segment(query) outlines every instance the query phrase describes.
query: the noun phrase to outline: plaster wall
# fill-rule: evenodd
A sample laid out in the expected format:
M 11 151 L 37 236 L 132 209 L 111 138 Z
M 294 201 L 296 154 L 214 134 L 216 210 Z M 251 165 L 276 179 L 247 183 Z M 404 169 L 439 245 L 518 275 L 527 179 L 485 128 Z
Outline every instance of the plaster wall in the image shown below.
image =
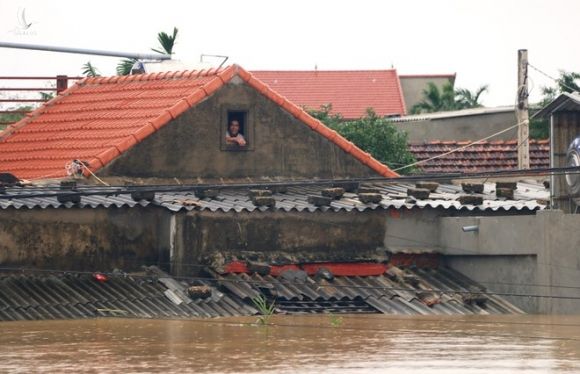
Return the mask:
M 145 264 L 158 264 L 162 265 L 168 261 L 169 238 L 166 237 L 168 220 L 168 214 L 160 210 L 134 208 L 58 209 L 0 210 L 0 266 L 13 267 L 32 267 L 45 269 L 103 271 L 119 268 L 128 271 L 138 269 Z
M 512 302 L 531 313 L 562 314 L 577 314 L 580 309 L 580 291 L 577 287 L 580 282 L 580 232 L 580 215 L 565 214 L 558 210 L 544 210 L 533 216 L 441 218 L 440 247 L 449 265 L 495 291 L 526 295 L 538 295 L 543 297 L 513 296 Z M 462 233 L 461 226 L 479 225 L 479 232 Z
M 246 84 L 234 78 L 232 82 L 224 86 L 212 96 L 180 116 L 119 157 L 100 172 L 100 176 L 109 177 L 161 178 L 203 181 L 262 179 L 277 178 L 281 179 L 338 178 L 376 176 L 375 172 L 322 136 L 315 132 L 277 105 Z M 247 110 L 245 135 L 249 145 L 243 149 L 233 150 L 225 147 L 224 141 L 227 125 L 227 110 Z
M 508 111 L 504 112 L 457 117 L 415 121 L 411 122 L 394 122 L 395 127 L 407 133 L 409 143 L 419 143 L 437 140 L 444 141 L 463 141 L 470 140 L 472 141 L 484 138 L 516 124 L 516 118 L 513 111 Z M 517 128 L 493 137 L 492 141 L 517 139 Z
M 192 265 L 210 263 L 217 253 L 232 255 L 241 254 L 274 259 L 280 256 L 292 256 L 296 261 L 339 260 L 354 260 L 358 258 L 369 258 L 377 255 L 377 248 L 382 247 L 385 235 L 384 210 L 363 212 L 242 212 L 238 213 L 208 212 L 191 212 L 180 218 L 172 260 L 173 265 L 172 272 L 178 275 L 193 274 L 199 269 Z

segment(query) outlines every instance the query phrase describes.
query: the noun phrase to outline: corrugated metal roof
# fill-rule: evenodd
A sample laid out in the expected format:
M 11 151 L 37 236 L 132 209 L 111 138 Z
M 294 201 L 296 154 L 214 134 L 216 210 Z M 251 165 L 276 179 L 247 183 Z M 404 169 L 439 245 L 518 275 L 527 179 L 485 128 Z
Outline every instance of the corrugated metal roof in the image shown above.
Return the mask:
M 208 281 L 199 280 L 187 283 L 177 282 L 167 276 L 157 276 L 137 277 L 107 274 L 107 281 L 100 282 L 90 274 L 59 274 L 0 274 L 0 320 L 72 319 L 90 318 L 112 316 L 130 318 L 183 318 L 252 315 L 258 311 L 250 305 L 237 301 L 219 291 Z M 208 286 L 211 290 L 211 298 L 190 298 L 185 291 L 189 285 Z M 175 282 L 173 287 L 167 284 L 168 278 Z
M 312 185 L 290 186 L 285 193 L 274 193 L 272 196 L 276 202 L 275 208 L 258 207 L 253 204 L 247 190 L 222 189 L 216 198 L 197 198 L 193 192 L 169 192 L 157 193 L 154 200 L 150 202 L 144 200 L 134 201 L 128 193 L 111 190 L 110 194 L 103 195 L 103 189 L 96 187 L 79 187 L 79 192 L 86 193 L 97 192 L 101 195 L 82 196 L 80 204 L 74 204 L 70 202 L 60 203 L 55 195 L 40 197 L 17 197 L 20 195 L 37 194 L 39 190 L 24 187 L 8 187 L 6 193 L 0 196 L 0 209 L 69 208 L 77 207 L 84 208 L 111 207 L 160 206 L 175 212 L 195 210 L 248 212 L 277 210 L 284 211 L 312 212 L 317 211 L 360 211 L 382 209 L 436 208 L 473 211 L 485 211 L 534 210 L 543 209 L 550 193 L 542 184 L 519 182 L 512 201 L 496 197 L 494 183 L 486 183 L 482 196 L 484 200 L 482 205 L 461 204 L 457 199 L 463 194 L 460 186 L 450 185 L 442 185 L 426 199 L 420 200 L 407 198 L 407 189 L 415 186 L 410 183 L 367 183 L 363 185 L 376 188 L 382 196 L 382 201 L 378 204 L 361 202 L 356 193 L 346 193 L 339 199 L 333 200 L 329 206 L 317 206 L 308 202 L 308 195 L 320 195 L 322 189 L 328 186 Z M 53 193 L 49 191 L 46 195 Z
M 428 269 L 399 268 L 393 266 L 382 276 L 339 276 L 322 279 L 318 276 L 309 276 L 301 270 L 285 271 L 278 276 L 251 274 L 231 274 L 187 281 L 179 281 L 165 274 L 137 276 L 106 274 L 107 279 L 99 281 L 94 275 L 73 273 L 13 274 L 0 274 L 0 320 L 77 319 L 103 317 L 145 318 L 181 318 L 255 315 L 259 312 L 254 305 L 254 300 L 261 295 L 270 303 L 275 303 L 276 313 L 375 313 L 417 315 L 460 314 L 515 314 L 523 312 L 500 297 L 487 292 L 484 288 L 460 274 L 448 268 Z M 204 298 L 189 295 L 188 289 L 191 285 L 207 287 L 211 293 Z
M 434 120 L 452 118 L 470 116 L 493 114 L 499 113 L 514 112 L 515 114 L 515 108 L 512 106 L 507 106 L 503 107 L 479 108 L 461 109 L 463 110 L 450 111 L 412 115 L 389 119 L 394 122 L 413 122 Z
M 580 111 L 580 95 L 577 93 L 568 93 L 564 92 L 550 103 L 532 116 L 532 118 L 537 118 L 548 117 L 552 113 L 560 111 Z
M 219 277 L 221 285 L 231 293 L 250 304 L 253 300 L 261 294 L 276 305 L 278 312 L 291 313 L 317 313 L 321 312 L 344 313 L 374 313 L 415 315 L 460 314 L 517 314 L 523 312 L 502 298 L 487 292 L 484 287 L 448 268 L 426 269 L 399 268 L 392 265 L 384 276 L 337 276 L 330 280 L 308 275 L 303 271 L 289 270 L 276 277 L 269 275 L 261 276 L 257 274 L 229 274 Z

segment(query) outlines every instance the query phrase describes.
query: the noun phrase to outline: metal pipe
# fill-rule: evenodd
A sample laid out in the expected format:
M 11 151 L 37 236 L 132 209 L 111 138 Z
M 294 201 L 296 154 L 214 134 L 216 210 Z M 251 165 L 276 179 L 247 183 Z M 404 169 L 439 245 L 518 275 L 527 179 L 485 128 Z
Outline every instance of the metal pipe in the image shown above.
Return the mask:
M 161 54 L 142 54 L 136 53 L 120 52 L 97 50 L 65 47 L 41 45 L 18 43 L 0 42 L 0 48 L 10 48 L 32 50 L 48 51 L 55 52 L 79 54 L 93 55 L 115 57 L 132 58 L 142 60 L 170 60 L 172 56 Z
M 479 230 L 479 226 L 477 225 L 472 225 L 468 226 L 463 226 L 462 229 L 463 232 L 478 232 Z

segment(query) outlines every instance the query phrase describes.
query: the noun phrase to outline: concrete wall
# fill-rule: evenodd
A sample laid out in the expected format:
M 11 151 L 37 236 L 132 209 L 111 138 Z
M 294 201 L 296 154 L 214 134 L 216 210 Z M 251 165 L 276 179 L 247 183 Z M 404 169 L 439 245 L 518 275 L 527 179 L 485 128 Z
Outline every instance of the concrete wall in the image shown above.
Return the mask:
M 169 256 L 169 238 L 166 237 L 169 214 L 163 209 L 130 208 L 60 209 L 0 210 L 0 266 L 10 267 L 17 266 L 65 270 L 69 269 L 94 271 L 95 270 L 105 271 L 119 268 L 127 271 L 136 269 L 145 264 L 167 263 Z
M 172 253 L 173 273 L 179 275 L 194 274 L 198 269 L 187 264 L 211 263 L 217 252 L 229 256 L 250 254 L 272 260 L 280 256 L 292 256 L 296 261 L 337 260 L 377 257 L 377 247 L 382 247 L 385 235 L 384 210 L 361 212 L 254 212 L 228 213 L 218 212 L 194 211 L 178 216 L 178 222 L 174 249 Z
M 514 111 L 508 111 L 506 112 L 474 115 L 407 122 L 394 122 L 395 127 L 406 132 L 410 143 L 427 142 L 435 140 L 448 141 L 454 141 L 477 140 L 488 136 L 516 124 L 517 123 Z M 512 140 L 517 138 L 517 131 L 515 128 L 491 139 L 491 141 L 498 140 Z
M 100 172 L 101 176 L 124 176 L 142 178 L 178 178 L 182 180 L 211 180 L 278 177 L 285 179 L 292 178 L 335 178 L 377 176 L 375 172 L 305 125 L 251 87 L 235 79 L 211 97 L 185 113 L 121 156 Z M 248 122 L 245 136 L 249 143 L 245 150 L 226 150 L 224 142 L 227 121 L 226 110 L 248 110 Z
M 440 229 L 440 247 L 450 266 L 497 292 L 505 292 L 521 295 L 510 297 L 511 301 L 528 312 L 554 314 L 577 314 L 580 310 L 580 243 L 580 215 L 565 214 L 561 211 L 546 211 L 539 212 L 534 216 L 441 218 Z M 474 224 L 479 225 L 479 232 L 463 233 L 460 227 Z M 531 294 L 545 297 L 532 297 L 522 296 Z
M 454 78 L 450 79 L 450 77 L 428 76 L 403 76 L 399 76 L 405 102 L 406 110 L 407 114 L 410 114 L 413 106 L 423 100 L 423 92 L 427 87 L 428 83 L 433 82 L 440 90 L 446 84 L 451 82 Z

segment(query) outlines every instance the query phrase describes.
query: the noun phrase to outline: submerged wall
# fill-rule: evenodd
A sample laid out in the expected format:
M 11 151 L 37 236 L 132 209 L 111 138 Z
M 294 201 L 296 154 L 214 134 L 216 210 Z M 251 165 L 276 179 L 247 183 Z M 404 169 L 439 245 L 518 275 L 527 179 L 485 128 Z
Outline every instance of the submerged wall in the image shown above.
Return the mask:
M 253 253 L 256 257 L 264 256 L 271 259 L 283 256 L 293 256 L 297 261 L 338 260 L 365 258 L 377 255 L 377 248 L 383 247 L 383 239 L 385 235 L 384 210 L 368 211 L 362 212 L 246 212 L 234 213 L 195 211 L 177 217 L 175 244 L 172 254 L 172 272 L 177 275 L 194 274 L 198 269 L 190 264 L 210 263 L 216 253 L 233 255 Z
M 577 314 L 580 309 L 580 242 L 580 215 L 565 214 L 558 210 L 539 211 L 536 216 L 441 218 L 441 229 L 440 246 L 449 266 L 484 284 L 491 290 L 512 295 L 508 299 L 528 312 L 547 314 Z M 468 225 L 479 225 L 479 232 L 462 232 L 461 227 Z
M 169 215 L 164 209 L 128 208 L 42 209 L 0 210 L 0 267 L 29 267 L 64 270 L 68 269 L 94 271 L 109 271 L 117 267 L 126 271 L 138 269 L 145 264 L 163 264 L 168 262 L 169 240 L 166 236 Z

